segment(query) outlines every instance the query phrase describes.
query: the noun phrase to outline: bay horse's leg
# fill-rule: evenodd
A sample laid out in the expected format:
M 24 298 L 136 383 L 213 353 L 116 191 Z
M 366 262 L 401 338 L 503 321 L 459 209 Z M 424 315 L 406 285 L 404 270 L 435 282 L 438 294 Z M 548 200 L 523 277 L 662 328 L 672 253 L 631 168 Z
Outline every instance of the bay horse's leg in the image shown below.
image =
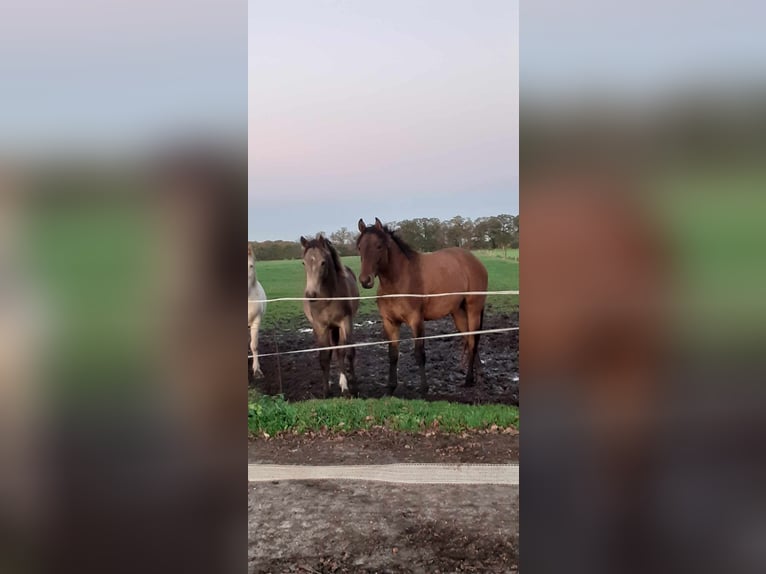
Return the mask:
M 452 317 L 456 327 L 459 332 L 464 333 L 468 331 L 468 320 L 464 302 L 452 312 Z M 468 347 L 469 337 L 467 336 L 462 338 L 463 347 L 461 355 L 461 360 L 460 362 L 461 368 L 467 368 L 468 360 Z
M 414 350 L 415 358 L 418 369 L 420 381 L 420 391 L 424 396 L 428 391 L 428 385 L 426 377 L 425 362 L 426 364 L 425 341 L 421 339 L 414 342 Z M 425 336 L 425 330 L 423 318 L 419 317 L 410 323 L 410 325 L 414 338 L 419 338 Z
M 465 382 L 465 386 L 472 386 L 476 383 L 474 373 L 478 356 L 479 335 L 470 335 L 467 337 L 468 341 L 467 351 L 468 355 L 468 365 Z M 471 301 L 467 299 L 466 305 L 468 318 L 468 326 L 470 331 L 478 331 L 482 329 L 484 310 L 483 305 L 483 301 Z
M 390 342 L 388 347 L 389 365 L 389 379 L 388 390 L 390 394 L 394 394 L 398 383 L 399 340 L 401 323 L 396 322 L 383 317 L 383 325 L 386 335 Z

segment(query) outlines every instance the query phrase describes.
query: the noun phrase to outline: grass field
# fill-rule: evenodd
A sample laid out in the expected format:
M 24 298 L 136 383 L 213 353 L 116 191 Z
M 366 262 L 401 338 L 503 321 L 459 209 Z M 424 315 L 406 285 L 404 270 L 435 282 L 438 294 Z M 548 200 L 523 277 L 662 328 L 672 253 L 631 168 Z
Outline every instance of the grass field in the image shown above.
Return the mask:
M 279 261 L 258 261 L 257 266 L 257 275 L 266 292 L 269 299 L 284 297 L 302 297 L 305 285 L 305 272 L 300 260 L 281 260 Z M 508 258 L 505 258 L 502 250 L 485 250 L 475 253 L 487 268 L 489 276 L 489 290 L 519 290 L 519 277 L 518 250 L 508 249 Z M 263 323 L 266 328 L 304 322 L 302 302 L 270 302 Z M 518 308 L 519 295 L 498 295 L 488 297 L 488 311 L 510 311 Z M 377 310 L 375 300 L 361 300 L 359 316 L 377 315 Z M 359 256 L 343 257 L 344 262 L 358 275 L 360 266 Z M 368 290 L 360 289 L 360 296 L 375 295 L 376 289 Z
M 312 400 L 288 403 L 280 397 L 260 396 L 251 390 L 248 402 L 248 430 L 254 435 L 267 434 L 271 436 L 286 431 L 301 433 L 312 431 L 328 430 L 336 432 L 347 432 L 381 426 L 394 430 L 409 432 L 417 432 L 427 428 L 447 432 L 459 432 L 471 429 L 486 429 L 494 425 L 498 428 L 519 427 L 519 412 L 517 407 L 505 405 L 468 405 L 442 401 L 430 402 L 419 400 L 404 400 L 395 398 L 373 399 L 348 399 Z

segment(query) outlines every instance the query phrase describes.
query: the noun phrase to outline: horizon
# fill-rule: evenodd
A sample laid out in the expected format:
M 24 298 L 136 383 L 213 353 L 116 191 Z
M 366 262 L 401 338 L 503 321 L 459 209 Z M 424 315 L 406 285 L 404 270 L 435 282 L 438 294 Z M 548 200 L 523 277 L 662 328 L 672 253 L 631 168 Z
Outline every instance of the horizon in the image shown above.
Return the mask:
M 354 229 L 359 218 L 393 221 L 423 217 L 446 219 L 459 215 L 473 219 L 498 213 L 518 214 L 518 1 L 488 0 L 479 5 L 453 0 L 437 4 L 396 0 L 380 5 L 301 0 L 279 3 L 251 0 L 249 14 L 249 118 L 248 237 L 250 241 L 281 240 L 319 231 L 332 232 L 343 227 Z
M 344 227 L 348 230 L 355 234 L 358 233 L 357 225 L 358 217 L 351 225 L 343 225 L 329 229 L 320 229 L 303 232 L 294 239 L 284 238 L 276 238 L 272 237 L 263 239 L 253 239 L 248 236 L 248 242 L 259 243 L 270 241 L 277 241 L 298 242 L 301 235 L 305 237 L 312 237 L 319 233 L 323 233 L 326 237 Z M 515 216 L 519 216 L 518 212 L 514 213 L 510 212 L 498 212 L 490 214 L 468 217 L 462 214 L 455 214 L 449 217 L 443 218 L 437 218 L 443 222 L 448 221 L 455 217 L 460 216 L 475 222 L 477 219 L 493 217 L 505 214 Z M 421 216 L 408 217 L 396 219 L 386 219 L 374 215 L 371 217 L 362 217 L 368 225 L 374 222 L 374 217 L 379 217 L 385 226 L 407 220 L 417 219 Z M 396 226 L 392 231 L 397 231 Z

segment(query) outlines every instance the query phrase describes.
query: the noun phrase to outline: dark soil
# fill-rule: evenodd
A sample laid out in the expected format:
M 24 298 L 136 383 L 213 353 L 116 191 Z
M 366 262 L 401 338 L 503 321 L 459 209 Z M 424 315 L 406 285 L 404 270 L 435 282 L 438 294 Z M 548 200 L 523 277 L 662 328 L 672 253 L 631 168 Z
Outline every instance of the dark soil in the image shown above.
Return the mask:
M 437 433 L 404 433 L 381 429 L 343 434 L 324 433 L 296 434 L 283 434 L 267 439 L 260 437 L 250 441 L 248 459 L 250 463 L 293 464 L 315 465 L 328 464 L 379 464 L 402 463 L 493 463 L 498 464 L 519 462 L 519 434 L 514 428 L 501 431 L 472 431 L 459 434 Z
M 518 487 L 485 485 L 396 485 L 354 481 L 289 481 L 287 482 L 250 484 L 248 491 L 249 522 L 248 572 L 256 573 L 378 573 L 517 572 L 519 541 L 518 526 L 519 498 Z
M 420 398 L 468 403 L 495 403 L 518 404 L 518 330 L 500 333 L 482 335 L 480 343 L 481 367 L 476 385 L 472 387 L 464 387 L 465 371 L 461 368 L 462 342 L 460 337 L 426 340 L 427 372 L 429 391 L 425 397 L 420 395 L 412 342 L 402 342 L 400 347 L 398 396 L 405 398 Z M 287 400 L 302 400 L 322 397 L 321 376 L 317 353 L 303 353 L 276 357 L 261 357 L 260 364 L 265 377 L 251 382 L 257 389 L 266 394 L 283 394 Z M 388 353 L 386 345 L 357 348 L 355 369 L 359 397 L 376 398 L 387 395 Z M 259 353 L 263 354 L 315 347 L 313 334 L 299 332 L 301 326 L 293 330 L 279 329 L 262 331 L 259 338 Z M 354 342 L 385 341 L 380 317 L 368 317 L 355 319 Z M 518 312 L 485 315 L 483 329 L 518 327 Z M 457 332 L 450 318 L 426 323 L 426 335 Z M 337 369 L 333 361 L 332 381 L 334 394 L 339 394 Z M 408 327 L 402 326 L 401 339 L 412 337 Z

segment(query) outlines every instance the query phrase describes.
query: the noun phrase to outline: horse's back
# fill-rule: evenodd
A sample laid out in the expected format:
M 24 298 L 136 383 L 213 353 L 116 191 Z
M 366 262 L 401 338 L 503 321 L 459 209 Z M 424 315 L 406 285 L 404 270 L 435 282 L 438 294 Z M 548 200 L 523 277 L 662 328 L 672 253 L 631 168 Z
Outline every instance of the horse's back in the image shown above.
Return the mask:
M 488 272 L 482 262 L 470 251 L 457 247 L 450 247 L 428 254 L 421 255 L 421 271 L 426 292 L 439 292 L 486 291 L 488 286 Z
M 488 291 L 488 273 L 483 264 L 470 252 L 461 248 L 453 247 L 420 256 L 419 267 L 419 289 L 423 294 L 478 292 Z M 426 320 L 438 319 L 452 313 L 456 308 L 465 304 L 473 310 L 483 309 L 486 295 L 456 295 L 423 299 L 420 308 Z

